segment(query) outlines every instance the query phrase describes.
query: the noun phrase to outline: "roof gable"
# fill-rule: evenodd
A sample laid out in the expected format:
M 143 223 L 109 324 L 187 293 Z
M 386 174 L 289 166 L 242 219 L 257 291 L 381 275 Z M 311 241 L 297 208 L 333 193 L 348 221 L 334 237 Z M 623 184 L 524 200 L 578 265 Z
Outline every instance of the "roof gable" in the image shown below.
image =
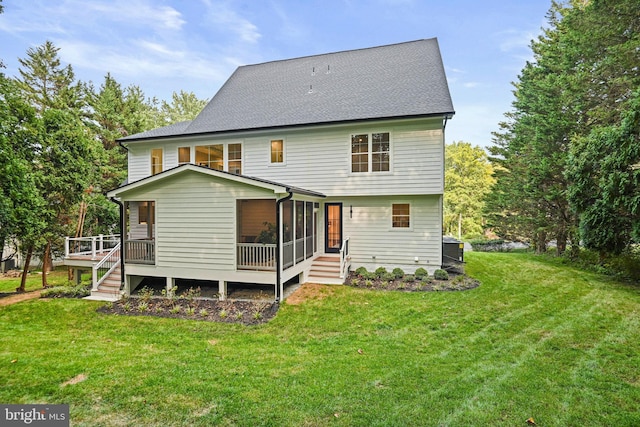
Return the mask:
M 389 118 L 449 115 L 454 113 L 437 39 L 429 39 L 371 48 L 325 54 L 239 67 L 197 117 L 183 129 L 168 127 L 124 138 L 128 140 L 168 136 L 236 131 Z
M 271 190 L 276 194 L 288 193 L 288 192 L 317 197 L 327 197 L 323 194 L 318 192 L 263 179 L 243 175 L 239 175 L 202 166 L 190 164 L 184 164 L 179 166 L 131 183 L 122 186 L 107 193 L 107 197 L 119 197 L 122 193 L 137 189 L 157 182 L 166 180 L 167 178 L 182 174 L 188 171 L 193 171 L 204 174 L 250 185 Z

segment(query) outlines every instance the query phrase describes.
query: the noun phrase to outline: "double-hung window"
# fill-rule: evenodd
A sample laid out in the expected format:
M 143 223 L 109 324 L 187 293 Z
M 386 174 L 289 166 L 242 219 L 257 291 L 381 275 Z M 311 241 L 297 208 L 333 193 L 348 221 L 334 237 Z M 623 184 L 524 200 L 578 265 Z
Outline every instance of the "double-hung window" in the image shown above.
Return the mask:
M 392 228 L 410 228 L 410 205 L 406 203 L 400 204 L 392 204 Z
M 151 149 L 151 176 L 162 172 L 163 168 L 163 151 L 161 148 Z
M 390 169 L 390 137 L 388 132 L 373 133 L 351 134 L 351 173 L 374 172 L 388 172 Z
M 276 140 L 270 140 L 270 164 L 284 164 L 284 140 L 280 139 Z

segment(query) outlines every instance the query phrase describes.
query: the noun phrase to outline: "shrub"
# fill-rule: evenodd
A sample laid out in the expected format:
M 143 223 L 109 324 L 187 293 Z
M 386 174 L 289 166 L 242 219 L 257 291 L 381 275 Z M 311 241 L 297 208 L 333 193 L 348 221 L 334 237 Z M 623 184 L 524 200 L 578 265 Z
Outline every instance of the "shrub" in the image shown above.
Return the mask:
M 385 267 L 378 267 L 375 271 L 375 273 L 376 277 L 380 278 L 384 277 L 385 274 L 386 276 L 387 271 Z
M 404 272 L 401 268 L 394 268 L 392 272 L 393 276 L 397 279 L 399 279 L 403 278 L 405 273 Z
M 427 270 L 421 267 L 417 269 L 416 270 L 414 274 L 417 279 L 421 280 L 429 275 Z
M 146 286 L 144 286 L 138 293 L 139 299 L 148 304 L 150 301 L 154 293 L 153 289 Z
M 436 269 L 434 273 L 434 278 L 438 280 L 448 280 L 449 277 L 448 272 L 442 269 Z
M 149 305 L 147 302 L 143 301 L 142 301 L 138 304 L 137 309 L 140 312 L 145 312 L 149 311 Z
M 75 286 L 59 286 L 43 290 L 41 294 L 41 298 L 80 298 L 85 297 L 90 295 L 90 290 L 86 287 L 82 285 L 77 285 Z
M 364 267 L 360 267 L 355 270 L 355 274 L 359 276 L 364 277 L 368 272 L 366 268 Z
M 415 280 L 415 276 L 413 275 L 406 275 L 404 279 L 407 283 L 413 283 Z
M 189 316 L 193 316 L 195 313 L 195 308 L 190 306 L 186 308 L 185 309 L 185 314 Z
M 219 313 L 219 317 L 222 319 L 224 319 L 228 317 L 228 312 L 226 310 L 222 309 Z
M 395 278 L 395 276 L 391 273 L 387 272 L 384 277 L 383 280 L 387 282 L 392 282 Z
M 205 308 L 202 308 L 199 312 L 199 313 L 201 317 L 205 317 L 208 316 L 209 313 L 208 312 Z
M 177 305 L 175 306 L 174 306 L 170 309 L 170 313 L 173 314 L 179 314 L 181 307 Z

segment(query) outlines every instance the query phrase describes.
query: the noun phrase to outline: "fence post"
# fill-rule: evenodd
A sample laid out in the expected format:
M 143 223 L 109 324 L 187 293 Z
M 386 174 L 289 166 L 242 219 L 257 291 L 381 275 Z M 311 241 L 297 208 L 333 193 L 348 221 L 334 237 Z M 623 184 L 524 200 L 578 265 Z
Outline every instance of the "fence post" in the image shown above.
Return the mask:
M 69 237 L 65 237 L 65 258 L 68 258 L 70 254 L 70 246 Z

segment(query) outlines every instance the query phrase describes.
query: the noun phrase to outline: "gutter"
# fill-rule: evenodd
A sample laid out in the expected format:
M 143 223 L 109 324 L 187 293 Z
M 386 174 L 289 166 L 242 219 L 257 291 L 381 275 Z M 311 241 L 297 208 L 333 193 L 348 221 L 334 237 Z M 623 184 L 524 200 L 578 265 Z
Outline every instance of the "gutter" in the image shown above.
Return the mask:
M 124 256 L 125 246 L 124 241 L 124 237 L 126 230 L 124 221 L 125 219 L 125 213 L 124 204 L 118 200 L 114 196 L 109 199 L 114 203 L 119 204 L 120 220 L 120 236 L 121 254 L 120 258 L 121 276 L 121 288 L 124 284 L 125 271 Z
M 282 294 L 281 271 L 281 264 L 282 262 L 280 254 L 281 252 L 281 221 L 280 208 L 282 203 L 286 201 L 291 200 L 293 196 L 293 191 L 287 186 L 286 191 L 288 195 L 280 199 L 276 200 L 276 222 L 277 226 L 276 241 L 276 291 L 275 289 L 276 297 L 276 302 L 280 302 L 283 298 Z

